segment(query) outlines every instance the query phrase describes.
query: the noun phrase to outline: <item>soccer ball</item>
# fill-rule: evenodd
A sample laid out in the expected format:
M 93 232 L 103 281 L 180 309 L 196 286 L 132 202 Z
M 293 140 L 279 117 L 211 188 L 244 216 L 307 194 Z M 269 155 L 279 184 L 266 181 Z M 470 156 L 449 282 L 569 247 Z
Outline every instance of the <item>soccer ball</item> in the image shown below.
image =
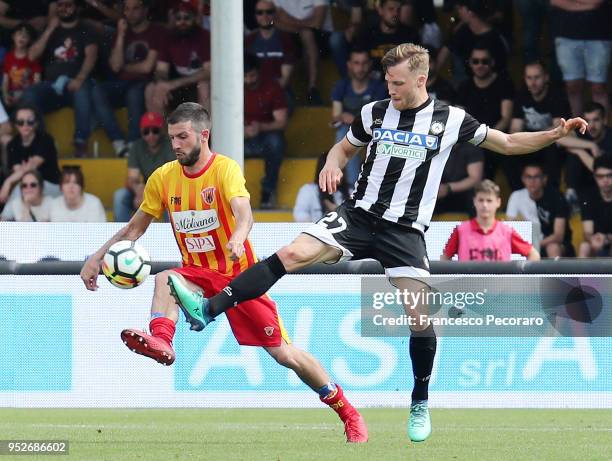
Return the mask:
M 149 256 L 146 250 L 139 244 L 133 241 L 123 240 L 113 244 L 105 255 L 102 262 L 102 269 L 104 274 L 111 284 L 123 289 L 133 288 L 143 283 L 151 271 L 151 265 Z

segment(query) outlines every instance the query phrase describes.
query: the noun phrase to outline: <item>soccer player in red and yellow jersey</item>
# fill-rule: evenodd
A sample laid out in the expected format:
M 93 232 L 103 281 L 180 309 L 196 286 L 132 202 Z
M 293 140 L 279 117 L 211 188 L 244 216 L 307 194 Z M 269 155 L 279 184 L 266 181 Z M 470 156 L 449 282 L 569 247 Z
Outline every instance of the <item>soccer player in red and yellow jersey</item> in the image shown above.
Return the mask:
M 215 295 L 236 276 L 256 262 L 256 256 L 247 238 L 253 223 L 252 213 L 243 175 L 237 163 L 227 157 L 211 151 L 209 147 L 210 121 L 207 111 L 197 103 L 182 103 L 168 118 L 168 132 L 177 160 L 165 164 L 152 174 L 145 187 L 143 203 L 128 224 L 123 228 L 86 261 L 80 275 L 88 290 L 97 290 L 96 282 L 103 256 L 112 244 L 121 240 L 136 240 L 142 236 L 154 218 L 160 218 L 167 209 L 184 266 L 158 273 L 155 278 L 155 286 L 151 309 L 150 334 L 134 329 L 125 329 L 121 335 L 124 343 L 133 351 L 169 366 L 176 360 L 172 344 L 179 313 L 169 282 L 174 277 L 179 279 L 181 286 L 207 296 Z M 359 412 L 348 402 L 340 386 L 332 382 L 320 363 L 310 354 L 293 346 L 284 329 L 275 304 L 266 294 L 229 310 L 227 317 L 238 344 L 263 347 L 278 363 L 295 371 L 302 381 L 319 394 L 321 401 L 336 411 L 344 423 L 347 442 L 366 442 L 368 438 L 367 428 Z M 183 309 L 192 330 L 202 330 L 187 311 Z

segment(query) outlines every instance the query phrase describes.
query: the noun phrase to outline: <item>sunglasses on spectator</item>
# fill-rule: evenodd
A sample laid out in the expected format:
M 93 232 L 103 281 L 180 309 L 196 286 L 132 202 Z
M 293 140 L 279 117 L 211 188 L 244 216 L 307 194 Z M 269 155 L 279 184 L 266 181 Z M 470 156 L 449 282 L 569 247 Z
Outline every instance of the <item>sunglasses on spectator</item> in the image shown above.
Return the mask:
M 142 135 L 144 136 L 147 136 L 151 134 L 158 135 L 160 134 L 160 128 L 152 127 L 148 128 L 144 128 L 142 131 Z
M 188 14 L 176 14 L 175 17 L 175 21 L 188 21 L 192 19 L 193 17 L 192 15 Z
M 32 188 L 37 188 L 39 187 L 39 183 L 37 182 L 31 182 L 29 183 L 21 183 L 20 185 L 21 189 Z
M 275 11 L 275 9 L 257 9 L 259 10 L 255 10 L 255 14 L 258 15 L 274 15 Z
M 470 60 L 470 62 L 471 64 L 476 65 L 482 64 L 483 65 L 490 65 L 490 59 L 484 58 L 482 59 L 474 58 Z
M 29 126 L 33 126 L 36 124 L 36 120 L 34 119 L 17 119 L 14 123 L 18 126 L 22 126 L 26 125 Z
M 524 175 L 521 177 L 525 180 L 539 180 L 543 178 L 543 175 Z
M 598 173 L 594 174 L 594 176 L 596 179 L 612 179 L 612 173 Z

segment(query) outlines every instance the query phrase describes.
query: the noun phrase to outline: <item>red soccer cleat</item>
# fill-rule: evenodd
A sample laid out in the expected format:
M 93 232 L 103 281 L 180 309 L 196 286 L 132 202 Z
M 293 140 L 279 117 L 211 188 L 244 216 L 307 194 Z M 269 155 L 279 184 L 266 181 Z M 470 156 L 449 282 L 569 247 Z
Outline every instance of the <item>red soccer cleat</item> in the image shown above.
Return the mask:
M 121 332 L 121 337 L 125 345 L 131 350 L 136 353 L 153 359 L 162 364 L 169 366 L 175 361 L 175 353 L 170 344 L 163 340 L 136 329 L 126 329 Z
M 345 432 L 348 443 L 364 443 L 368 441 L 368 430 L 363 417 L 356 411 L 348 417 L 344 422 L 345 428 Z

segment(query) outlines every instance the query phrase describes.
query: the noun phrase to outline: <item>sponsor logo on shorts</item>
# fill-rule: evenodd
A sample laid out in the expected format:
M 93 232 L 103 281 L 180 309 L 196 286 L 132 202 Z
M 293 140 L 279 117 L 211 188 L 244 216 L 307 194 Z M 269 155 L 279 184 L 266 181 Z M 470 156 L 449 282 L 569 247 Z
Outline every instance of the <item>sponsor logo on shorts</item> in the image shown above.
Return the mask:
M 220 226 L 217 211 L 213 209 L 214 210 L 192 210 L 176 212 L 172 212 L 172 219 L 175 231 L 181 233 L 190 233 L 194 234 L 203 233 L 216 229 Z
M 209 205 L 212 205 L 214 201 L 215 197 L 215 187 L 210 187 L 206 188 L 201 191 L 201 195 L 203 202 Z
M 215 250 L 216 248 L 212 236 L 206 236 L 204 237 L 189 237 L 185 239 L 187 250 L 191 253 L 202 253 Z
M 408 146 L 391 143 L 383 142 L 377 145 L 376 154 L 380 156 L 390 156 L 400 158 L 417 160 L 421 162 L 425 161 L 427 152 L 425 148 L 417 146 Z
M 274 327 L 270 326 L 266 326 L 265 328 L 264 326 L 264 331 L 267 336 L 272 336 L 274 332 Z

